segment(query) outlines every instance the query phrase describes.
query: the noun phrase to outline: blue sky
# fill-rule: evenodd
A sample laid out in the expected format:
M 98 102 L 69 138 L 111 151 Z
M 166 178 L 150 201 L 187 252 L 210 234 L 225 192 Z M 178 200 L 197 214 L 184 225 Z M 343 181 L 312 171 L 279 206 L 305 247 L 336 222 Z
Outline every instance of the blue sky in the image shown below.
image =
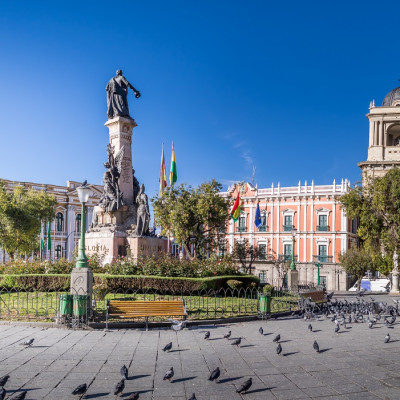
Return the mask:
M 251 180 L 253 164 L 259 187 L 269 187 L 271 183 L 296 186 L 299 180 L 324 184 L 345 178 L 355 182 L 361 178 L 357 162 L 366 160 L 368 141 L 368 122 L 366 116 L 370 99 L 380 103 L 387 92 L 399 85 L 400 57 L 398 34 L 399 3 L 394 1 L 377 2 L 219 1 L 140 1 L 103 2 L 99 1 L 12 1 L 0 3 L 1 72 L 2 82 L 0 93 L 1 139 L 0 178 L 58 184 L 64 185 L 68 179 L 101 184 L 108 141 L 105 85 L 119 67 L 125 75 L 143 95 L 139 100 L 129 95 L 131 113 L 138 124 L 133 136 L 133 163 L 139 181 L 145 183 L 150 198 L 157 192 L 161 146 L 165 142 L 168 169 L 171 141 L 175 142 L 179 181 L 195 185 L 214 178 L 226 185 L 233 181 Z

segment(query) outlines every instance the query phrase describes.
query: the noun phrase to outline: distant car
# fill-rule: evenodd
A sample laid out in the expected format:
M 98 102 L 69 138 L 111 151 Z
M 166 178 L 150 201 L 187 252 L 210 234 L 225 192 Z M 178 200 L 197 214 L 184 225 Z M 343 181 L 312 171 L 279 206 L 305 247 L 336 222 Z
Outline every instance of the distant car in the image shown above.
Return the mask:
M 391 280 L 382 278 L 378 279 L 373 279 L 363 278 L 361 281 L 361 290 L 371 292 L 388 292 L 390 288 L 390 281 Z M 357 285 L 357 281 L 349 290 L 350 291 L 358 291 Z

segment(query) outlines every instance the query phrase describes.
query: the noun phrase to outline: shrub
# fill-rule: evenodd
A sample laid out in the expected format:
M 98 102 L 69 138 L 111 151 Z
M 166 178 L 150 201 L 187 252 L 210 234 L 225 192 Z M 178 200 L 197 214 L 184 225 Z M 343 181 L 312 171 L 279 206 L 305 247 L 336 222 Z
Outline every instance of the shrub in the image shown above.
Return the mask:
M 227 285 L 232 289 L 238 289 L 242 287 L 243 286 L 243 282 L 235 279 L 231 279 L 227 281 Z
M 265 295 L 269 295 L 271 296 L 273 294 L 274 290 L 274 286 L 269 284 L 266 284 L 263 288 L 263 292 Z
M 93 288 L 96 296 L 103 296 L 108 292 L 148 291 L 179 294 L 199 291 L 204 290 L 213 290 L 217 291 L 229 287 L 228 282 L 234 280 L 238 282 L 244 287 L 248 287 L 253 283 L 258 284 L 258 277 L 245 275 L 241 276 L 227 276 L 200 278 L 168 277 L 150 276 L 142 276 L 138 275 L 134 276 L 95 274 L 94 278 L 95 284 Z M 70 287 L 70 274 L 29 274 L 23 275 L 19 274 L 17 275 L 0 275 L 0 288 L 30 291 L 68 291 Z

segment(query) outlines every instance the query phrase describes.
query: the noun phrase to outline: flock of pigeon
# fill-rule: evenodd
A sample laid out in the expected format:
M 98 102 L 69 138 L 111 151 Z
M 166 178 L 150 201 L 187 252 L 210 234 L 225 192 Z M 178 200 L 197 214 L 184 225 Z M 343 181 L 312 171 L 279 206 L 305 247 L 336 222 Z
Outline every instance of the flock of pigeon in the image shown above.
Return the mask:
M 313 328 L 311 324 L 311 320 L 321 320 L 321 318 L 329 318 L 334 324 L 334 331 L 337 335 L 341 329 L 348 329 L 347 324 L 354 324 L 367 323 L 370 330 L 381 320 L 387 328 L 393 328 L 397 317 L 400 316 L 399 306 L 400 300 L 393 299 L 394 305 L 390 305 L 384 302 L 377 302 L 374 298 L 370 297 L 370 301 L 366 301 L 358 297 L 353 301 L 333 299 L 333 292 L 327 296 L 327 302 L 320 305 L 315 305 L 310 299 L 303 304 L 300 310 L 292 313 L 290 317 L 302 319 L 309 322 L 308 327 L 309 332 L 313 332 Z M 124 364 L 120 370 L 122 378 L 116 385 L 113 393 L 117 396 L 121 395 L 125 388 L 125 382 L 128 378 L 128 369 Z M 242 394 L 246 394 L 252 385 L 252 378 L 250 377 L 239 386 L 236 392 Z M 0 378 L 0 400 L 4 400 L 6 396 L 6 391 L 4 387 L 10 377 L 8 374 Z M 77 396 L 84 396 L 88 389 L 88 385 L 85 382 L 72 391 L 72 395 Z M 231 339 L 232 331 L 228 331 L 223 337 L 228 340 L 232 346 L 240 346 L 243 337 Z M 218 366 L 210 373 L 209 380 L 217 382 L 221 374 L 220 368 Z M 276 353 L 279 357 L 282 353 L 281 336 L 279 333 L 273 340 L 277 344 Z M 173 382 L 174 372 L 173 366 L 165 374 L 163 380 Z M 27 394 L 27 391 L 23 391 L 8 400 L 24 400 Z M 139 392 L 135 392 L 124 398 L 131 400 L 139 400 Z M 170 352 L 173 346 L 172 341 L 161 348 L 165 352 Z M 20 344 L 26 347 L 30 347 L 34 343 L 34 338 L 32 338 Z M 320 347 L 316 340 L 313 341 L 313 349 L 320 354 Z M 388 332 L 383 340 L 385 344 L 390 342 L 390 334 Z M 211 335 L 211 331 L 205 331 L 204 340 L 210 339 Z M 196 396 L 194 392 L 188 400 L 196 400 Z M 260 326 L 259 334 L 264 336 L 264 330 Z

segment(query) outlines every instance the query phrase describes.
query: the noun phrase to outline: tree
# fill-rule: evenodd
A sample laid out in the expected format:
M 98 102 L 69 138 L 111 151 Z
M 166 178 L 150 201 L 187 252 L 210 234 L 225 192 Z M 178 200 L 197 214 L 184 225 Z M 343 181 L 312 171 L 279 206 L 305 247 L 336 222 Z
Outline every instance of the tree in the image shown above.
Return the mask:
M 369 181 L 363 187 L 357 186 L 348 193 L 342 196 L 340 201 L 348 216 L 353 219 L 357 218 L 359 222 L 358 235 L 363 243 L 363 246 L 371 252 L 371 255 L 380 272 L 386 273 L 392 269 L 393 265 L 393 254 L 395 250 L 400 254 L 400 172 L 399 168 L 394 168 L 389 171 L 383 177 L 379 177 Z
M 164 193 L 151 199 L 155 216 L 156 224 L 162 228 L 162 234 L 173 236 L 177 242 L 183 245 L 189 258 L 192 258 L 204 256 L 208 250 L 213 251 L 216 249 L 221 240 L 225 235 L 225 229 L 228 217 L 229 199 L 226 199 L 219 195 L 222 185 L 214 180 L 202 184 L 196 188 L 183 184 L 179 186 L 167 187 Z M 192 244 L 194 248 L 194 253 L 192 257 L 190 249 Z
M 236 241 L 234 247 L 233 252 L 234 258 L 238 260 L 243 271 L 250 274 L 252 265 L 255 260 L 259 258 L 259 250 L 255 245 L 250 245 L 247 239 Z
M 361 280 L 368 270 L 372 272 L 376 269 L 371 254 L 369 250 L 363 247 L 358 248 L 354 246 L 350 248 L 344 253 L 340 255 L 340 261 L 343 267 L 349 275 L 352 275 L 357 278 L 357 284 L 358 290 L 360 290 Z
M 32 190 L 28 190 L 22 186 L 16 186 L 12 192 L 7 191 L 2 182 L 0 182 L 0 247 L 7 251 L 12 259 L 13 259 L 16 252 L 23 254 L 31 253 L 39 247 L 38 236 L 40 234 L 41 222 L 44 220 L 50 221 L 54 219 L 54 208 L 57 202 L 54 196 L 51 196 L 45 192 L 40 192 Z

